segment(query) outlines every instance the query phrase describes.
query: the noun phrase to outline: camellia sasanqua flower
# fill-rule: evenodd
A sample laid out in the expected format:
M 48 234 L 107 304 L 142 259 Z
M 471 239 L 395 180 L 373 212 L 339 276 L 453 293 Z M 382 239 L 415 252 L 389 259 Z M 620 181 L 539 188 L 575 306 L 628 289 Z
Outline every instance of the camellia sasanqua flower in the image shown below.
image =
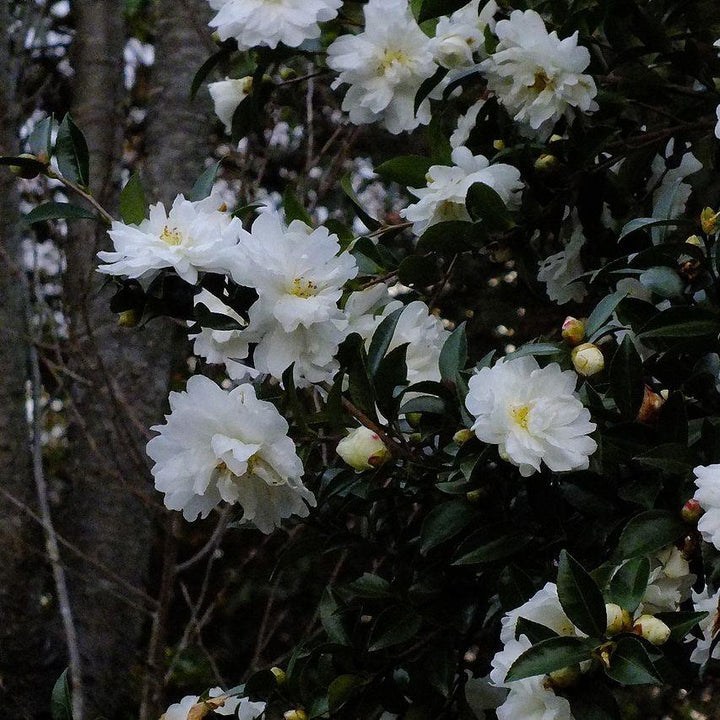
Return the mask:
M 690 597 L 691 589 L 696 579 L 695 575 L 691 573 L 689 563 L 680 550 L 674 546 L 669 546 L 659 551 L 650 558 L 650 574 L 647 588 L 642 600 L 641 608 L 643 613 L 655 614 L 661 612 L 674 612 L 679 610 L 680 604 Z
M 98 267 L 100 273 L 137 279 L 144 284 L 149 284 L 161 270 L 171 268 L 186 282 L 196 285 L 200 272 L 227 272 L 242 229 L 241 222 L 226 212 L 222 199 L 216 193 L 196 203 L 178 195 L 168 213 L 162 202 L 150 207 L 149 216 L 138 225 L 130 225 L 114 221 L 109 232 L 115 250 L 98 252 L 98 258 L 107 263 Z
M 493 31 L 495 24 L 493 17 L 498 9 L 497 2 L 491 0 L 480 9 L 480 0 L 473 0 L 469 4 L 457 10 L 449 16 L 444 16 L 439 19 L 436 29 L 434 43 L 436 61 L 443 67 L 451 70 L 474 66 L 476 53 L 484 54 L 485 30 L 488 26 Z
M 358 269 L 353 255 L 341 251 L 338 238 L 323 227 L 314 230 L 298 220 L 286 227 L 277 212 L 269 211 L 260 214 L 249 233 L 243 233 L 238 254 L 238 263 L 233 269 L 233 277 L 240 285 L 255 288 L 259 299 L 250 307 L 248 332 L 258 341 L 254 356 L 256 370 L 281 378 L 284 371 L 295 362 L 295 379 L 302 384 L 331 379 L 335 367 L 334 355 L 345 336 L 347 321 L 338 304 L 345 284 L 357 275 Z
M 588 469 L 589 457 L 597 450 L 597 443 L 589 436 L 597 427 L 590 420 L 590 413 L 582 404 L 575 391 L 578 377 L 573 371 L 563 371 L 555 362 L 541 369 L 534 357 L 522 357 L 503 361 L 490 368 L 483 368 L 471 378 L 466 403 L 467 409 L 476 419 L 472 429 L 482 442 L 498 445 L 500 456 L 518 467 L 522 476 L 527 477 L 539 471 L 542 462 L 554 472 Z
M 714 545 L 716 549 L 720 549 L 720 464 L 713 464 L 708 466 L 699 466 L 694 469 L 696 489 L 694 497 L 705 512 L 698 522 L 698 529 L 705 541 Z
M 562 40 L 553 32 L 549 33 L 540 15 L 532 10 L 520 11 L 512 11 L 509 19 L 498 22 L 495 29 L 499 42 L 495 52 L 479 66 L 488 80 L 488 85 L 515 120 L 530 128 L 541 136 L 548 136 L 556 122 L 565 115 L 571 120 L 576 110 L 587 113 L 598 109 L 594 100 L 597 90 L 593 77 L 584 73 L 590 62 L 590 54 L 587 49 L 578 45 L 578 32 Z
M 546 290 L 548 297 L 560 306 L 571 301 L 580 302 L 586 297 L 587 290 L 583 281 L 578 278 L 583 272 L 581 252 L 586 240 L 581 227 L 576 227 L 568 243 L 563 250 L 547 258 L 539 263 L 538 280 L 546 284 Z
M 486 103 L 486 99 L 480 99 L 470 107 L 464 115 L 460 116 L 455 130 L 450 137 L 450 143 L 453 148 L 457 148 L 466 145 L 472 132 L 476 126 L 479 115 Z
M 225 80 L 209 83 L 208 89 L 214 104 L 215 113 L 223 123 L 229 135 L 232 131 L 232 123 L 235 112 L 243 100 L 248 97 L 252 89 L 253 80 L 251 76 L 238 79 L 225 78 Z
M 151 428 L 160 434 L 148 442 L 147 453 L 154 462 L 152 470 L 156 489 L 165 494 L 165 506 L 172 510 L 181 510 L 188 521 L 207 516 L 221 502 L 242 505 L 243 521 L 252 524 L 264 533 L 269 533 L 291 515 L 306 517 L 309 513 L 308 505 L 315 506 L 315 497 L 302 483 L 303 466 L 288 433 L 288 424 L 271 403 L 258 399 L 253 385 L 243 384 L 228 393 L 203 375 L 189 378 L 185 392 L 172 392 L 169 399 L 171 414 L 166 417 L 166 424 Z
M 437 69 L 431 39 L 420 29 L 411 12 L 408 0 L 370 0 L 365 7 L 365 29 L 361 34 L 340 36 L 328 49 L 327 65 L 340 74 L 333 87 L 349 84 L 342 107 L 353 124 L 368 124 L 381 121 L 390 133 L 399 134 L 430 122 L 430 103 L 426 99 L 415 113 L 415 98 L 422 83 L 433 75 Z
M 720 605 L 720 591 L 712 594 L 707 587 L 702 592 L 698 593 L 693 590 L 692 595 L 695 612 L 708 612 L 706 617 L 699 622 L 699 628 L 702 634 L 701 638 L 697 639 L 692 635 L 687 635 L 685 642 L 697 642 L 690 657 L 692 662 L 702 665 L 710 659 L 710 650 L 716 635 L 716 630 L 718 626 L 718 617 Z M 716 645 L 711 656 L 716 660 L 720 659 L 720 645 Z
M 500 163 L 492 166 L 484 155 L 474 155 L 466 146 L 453 149 L 452 156 L 453 166 L 436 165 L 431 167 L 427 176 L 428 183 L 426 188 L 411 188 L 410 192 L 418 198 L 418 202 L 405 209 L 402 214 L 405 218 L 413 223 L 413 232 L 420 236 L 429 226 L 446 221 L 467 221 L 471 219 L 466 207 L 466 198 L 469 188 L 476 183 L 482 183 L 494 189 L 504 202 L 511 208 L 517 207 L 519 203 L 519 195 L 524 186 L 520 178 L 520 172 L 511 165 Z
M 298 47 L 306 40 L 319 38 L 321 33 L 319 23 L 335 19 L 342 4 L 342 0 L 262 0 L 209 0 L 210 7 L 218 12 L 209 23 L 217 32 L 220 39 L 224 41 L 234 37 L 241 52 L 257 46 L 265 46 L 276 48 L 280 42 L 291 47 Z
M 265 712 L 266 702 L 252 702 L 246 698 L 230 697 L 225 696 L 225 692 L 219 686 L 208 691 L 208 699 L 202 710 L 212 711 L 215 715 L 228 716 L 233 716 L 241 720 L 256 720 Z M 200 702 L 200 696 L 186 696 L 179 702 L 171 705 L 161 717 L 161 720 L 188 720 L 189 714 Z M 204 713 L 197 717 L 203 717 Z

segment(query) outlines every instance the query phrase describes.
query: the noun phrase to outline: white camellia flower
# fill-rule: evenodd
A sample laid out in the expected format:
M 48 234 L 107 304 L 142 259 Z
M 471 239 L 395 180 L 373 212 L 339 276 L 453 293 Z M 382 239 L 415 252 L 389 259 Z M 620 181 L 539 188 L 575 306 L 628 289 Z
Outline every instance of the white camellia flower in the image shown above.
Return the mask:
M 540 15 L 532 10 L 511 12 L 510 19 L 498 22 L 495 31 L 499 41 L 496 52 L 479 66 L 487 77 L 489 89 L 494 92 L 516 121 L 524 124 L 541 136 L 548 136 L 556 122 L 564 115 L 572 119 L 575 109 L 588 113 L 597 109 L 594 97 L 598 93 L 592 76 L 583 73 L 590 63 L 590 53 L 586 48 L 577 46 L 578 32 L 560 41 L 555 31 L 549 34 Z
M 165 494 L 165 506 L 172 510 L 181 510 L 188 521 L 207 516 L 220 502 L 242 505 L 243 519 L 265 533 L 269 533 L 291 515 L 305 517 L 309 514 L 308 505 L 315 506 L 315 497 L 302 483 L 303 465 L 288 434 L 288 424 L 272 404 L 258 399 L 252 385 L 244 384 L 227 393 L 207 377 L 193 376 L 187 382 L 187 391 L 170 393 L 171 414 L 166 417 L 166 424 L 152 427 L 159 435 L 148 442 L 147 453 L 155 463 L 152 470 L 156 489 Z
M 440 18 L 436 27 L 434 45 L 436 62 L 447 69 L 454 69 L 475 66 L 475 54 L 484 54 L 485 30 L 487 26 L 494 31 L 495 25 L 493 17 L 498 10 L 496 0 L 491 0 L 481 9 L 479 0 L 474 0 L 467 5 L 457 10 L 449 16 L 444 16 Z
M 717 123 L 715 129 L 715 135 L 719 140 L 720 138 L 720 105 L 718 105 L 716 112 L 718 122 Z
M 589 436 L 597 427 L 590 420 L 590 413 L 582 404 L 575 392 L 578 376 L 572 371 L 562 371 L 556 362 L 541 369 L 533 356 L 499 361 L 494 367 L 482 369 L 470 379 L 466 407 L 476 420 L 472 428 L 482 442 L 498 445 L 501 456 L 518 467 L 523 478 L 539 471 L 542 462 L 555 472 L 588 469 L 589 457 L 597 450 L 597 443 Z
M 345 337 L 347 321 L 338 304 L 345 284 L 356 276 L 358 271 L 356 261 L 350 253 L 341 251 L 337 237 L 323 227 L 314 230 L 298 220 L 286 227 L 276 211 L 263 212 L 253 224 L 251 233 L 243 232 L 237 264 L 233 268 L 233 279 L 241 285 L 254 288 L 258 293 L 258 300 L 249 310 L 249 334 L 259 339 L 254 356 L 256 369 L 280 379 L 285 370 L 295 362 L 295 379 L 302 383 L 323 381 L 331 378 L 336 366 L 334 359 L 339 344 Z
M 476 183 L 482 183 L 494 189 L 509 207 L 517 207 L 519 203 L 519 195 L 524 186 L 520 178 L 520 172 L 512 166 L 505 164 L 490 165 L 488 159 L 482 155 L 474 156 L 467 147 L 458 147 L 453 150 L 452 155 L 453 166 L 436 165 L 431 167 L 427 176 L 428 184 L 426 188 L 409 189 L 412 194 L 419 198 L 418 202 L 405 209 L 402 214 L 405 218 L 413 223 L 413 232 L 419 236 L 430 226 L 440 222 L 456 220 L 467 221 L 471 219 L 466 207 L 466 198 L 469 188 Z
M 298 48 L 305 40 L 319 38 L 321 33 L 319 23 L 335 19 L 342 4 L 341 0 L 209 0 L 210 7 L 219 12 L 209 23 L 210 27 L 216 28 L 218 35 L 222 41 L 235 37 L 241 52 L 257 46 L 267 46 L 275 49 L 279 43 Z
M 476 125 L 479 114 L 486 103 L 486 99 L 480 99 L 469 108 L 465 115 L 461 116 L 458 121 L 457 127 L 451 136 L 450 141 L 452 147 L 457 148 L 465 145 L 469 139 L 472 132 Z
M 696 576 L 690 572 L 689 563 L 679 549 L 674 546 L 669 546 L 656 554 L 651 560 L 651 570 L 647 589 L 642 600 L 642 613 L 653 615 L 662 612 L 674 612 L 678 610 L 681 603 L 689 598 L 692 586 L 696 580 Z
M 577 279 L 584 271 L 581 259 L 581 251 L 585 243 L 585 237 L 581 227 L 576 227 L 565 249 L 547 258 L 539 263 L 538 280 L 546 284 L 546 291 L 550 299 L 560 305 L 572 301 L 581 302 L 587 294 L 587 290 L 583 281 Z
M 692 592 L 695 612 L 707 612 L 708 616 L 698 624 L 703 637 L 698 639 L 691 635 L 686 636 L 686 642 L 698 642 L 693 650 L 689 660 L 700 665 L 708 661 L 710 654 L 710 649 L 714 639 L 714 631 L 717 626 L 720 603 L 720 591 L 712 595 L 706 587 L 702 593 Z M 714 649 L 712 657 L 716 660 L 720 659 L 720 644 Z
M 220 364 L 225 365 L 228 375 L 231 379 L 240 381 L 258 374 L 244 362 L 248 358 L 251 339 L 248 333 L 242 329 L 218 330 L 203 327 L 200 333 L 189 338 L 194 341 L 194 353 L 211 364 Z M 226 316 L 230 321 L 234 321 L 243 327 L 247 324 L 240 315 L 221 300 L 207 290 L 203 290 L 194 297 L 195 306 L 202 304 L 213 314 Z
M 716 549 L 720 549 L 720 463 L 707 466 L 699 466 L 693 469 L 696 477 L 695 483 L 697 487 L 694 497 L 705 512 L 698 522 L 698 529 L 705 541 L 714 545 Z
M 349 114 L 350 121 L 355 124 L 366 124 L 381 121 L 390 133 L 398 134 L 430 122 L 430 104 L 426 99 L 415 114 L 415 97 L 423 82 L 434 74 L 437 68 L 433 55 L 432 41 L 422 31 L 413 17 L 407 0 L 370 0 L 365 7 L 365 30 L 361 34 L 340 36 L 328 49 L 327 65 L 340 74 L 333 87 L 346 83 L 350 85 L 343 102 L 342 109 Z
M 243 100 L 248 97 L 252 89 L 253 79 L 249 76 L 238 79 L 234 79 L 226 78 L 225 80 L 211 83 L 207 86 L 213 100 L 216 114 L 223 123 L 229 135 L 232 131 L 232 123 L 235 112 Z
M 241 720 L 256 720 L 265 712 L 266 704 L 262 702 L 252 702 L 245 698 L 230 697 L 225 700 L 223 705 L 214 708 L 214 714 L 225 716 L 234 716 Z M 188 720 L 188 716 L 193 707 L 197 706 L 200 696 L 184 696 L 181 701 L 170 706 L 162 716 L 160 720 Z M 225 692 L 217 686 L 208 692 L 209 700 L 222 697 Z
M 382 311 L 392 300 L 388 286 L 382 283 L 351 293 L 346 302 L 344 310 L 348 321 L 347 334 L 356 333 L 369 342 L 381 320 L 379 316 Z
M 199 272 L 227 272 L 232 262 L 232 255 L 236 248 L 242 228 L 240 221 L 226 213 L 223 200 L 214 192 L 210 197 L 198 202 L 187 201 L 182 195 L 177 197 L 168 214 L 162 202 L 150 207 L 149 218 L 144 220 L 138 225 L 127 225 L 116 220 L 108 233 L 116 249 L 97 253 L 99 259 L 108 263 L 97 268 L 103 274 L 123 276 L 148 284 L 162 269 L 171 268 L 185 281 L 192 284 L 197 283 Z

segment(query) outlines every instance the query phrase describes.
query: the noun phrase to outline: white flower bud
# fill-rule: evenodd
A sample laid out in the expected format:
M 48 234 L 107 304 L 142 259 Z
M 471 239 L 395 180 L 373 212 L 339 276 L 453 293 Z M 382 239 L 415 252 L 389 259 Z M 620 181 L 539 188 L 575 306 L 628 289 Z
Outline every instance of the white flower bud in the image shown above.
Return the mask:
M 300 709 L 296 709 L 285 712 L 283 716 L 285 720 L 308 720 L 308 715 L 304 710 Z
M 578 346 L 585 338 L 586 327 L 584 321 L 570 316 L 568 316 L 563 323 L 562 328 L 562 338 L 572 346 Z
M 271 670 L 272 674 L 275 676 L 278 687 L 282 685 L 286 682 L 287 677 L 285 671 L 278 667 L 272 667 Z
M 453 439 L 458 446 L 461 446 L 470 440 L 475 436 L 474 432 L 469 429 L 465 428 L 460 430 L 454 434 Z
M 605 365 L 604 357 L 600 349 L 595 345 L 591 343 L 585 343 L 573 349 L 571 356 L 574 367 L 577 373 L 585 377 L 589 377 L 599 373 L 604 369 Z
M 670 628 L 662 621 L 651 615 L 642 615 L 633 623 L 633 632 L 641 636 L 653 644 L 658 646 L 663 644 L 669 639 L 671 632 Z
M 370 429 L 363 426 L 349 431 L 348 435 L 338 443 L 337 450 L 338 455 L 349 465 L 359 472 L 379 467 L 390 459 L 390 452 L 378 435 Z
M 628 611 L 613 603 L 610 603 L 605 605 L 607 618 L 607 635 L 612 636 L 624 631 L 628 631 L 632 626 L 632 619 Z
M 227 79 L 223 81 L 214 82 L 209 84 L 208 88 L 215 105 L 215 113 L 223 123 L 228 133 L 232 132 L 232 123 L 234 114 L 241 102 L 249 95 L 252 90 L 253 78 L 249 76 L 238 79 Z

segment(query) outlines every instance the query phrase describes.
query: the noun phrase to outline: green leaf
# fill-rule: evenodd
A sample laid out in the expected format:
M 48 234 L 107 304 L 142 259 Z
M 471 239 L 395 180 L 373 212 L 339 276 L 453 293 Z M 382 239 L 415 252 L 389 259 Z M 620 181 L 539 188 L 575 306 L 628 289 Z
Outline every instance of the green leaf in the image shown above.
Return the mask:
M 409 344 L 405 343 L 389 352 L 382 360 L 374 377 L 374 382 L 378 406 L 383 414 L 387 417 L 394 419 L 397 415 L 403 392 L 408 385 L 407 376 L 407 352 Z
M 449 15 L 467 4 L 467 0 L 424 0 L 420 12 L 418 20 L 419 23 L 445 15 Z
M 200 201 L 210 196 L 214 186 L 222 162 L 217 162 L 208 168 L 200 177 L 195 184 L 190 194 L 189 199 L 194 202 Z
M 609 376 L 611 394 L 620 412 L 625 419 L 632 420 L 636 418 L 641 406 L 644 394 L 643 363 L 629 334 L 626 334 L 615 354 L 610 367 Z
M 42 222 L 60 219 L 67 219 L 71 220 L 82 219 L 99 220 L 95 212 L 79 206 L 68 203 L 49 202 L 35 208 L 24 217 L 25 221 L 30 225 Z
M 422 625 L 422 619 L 418 614 L 406 607 L 391 607 L 383 611 L 378 617 L 372 632 L 368 649 L 372 652 L 382 650 L 412 640 L 418 633 Z
M 331 641 L 340 645 L 350 645 L 350 640 L 342 618 L 343 613 L 331 589 L 327 586 L 319 605 L 319 615 L 323 628 Z
M 433 165 L 432 160 L 426 157 L 417 155 L 406 155 L 393 158 L 383 163 L 374 170 L 384 181 L 395 182 L 401 185 L 412 188 L 424 188 L 427 184 L 427 180 L 426 176 L 431 166 Z
M 679 612 L 666 612 L 656 613 L 655 616 L 669 627 L 671 631 L 670 639 L 677 642 L 682 642 L 689 632 L 697 625 L 708 616 L 708 612 L 700 612 L 683 611 Z
M 590 659 L 594 643 L 582 638 L 561 636 L 547 639 L 534 645 L 523 653 L 513 664 L 507 674 L 505 682 L 511 682 L 535 676 L 548 674 Z
M 466 329 L 466 323 L 464 322 L 457 327 L 444 343 L 439 360 L 439 367 L 442 379 L 447 382 L 456 384 L 461 371 L 464 370 L 468 359 L 468 347 Z
M 148 205 L 142 183 L 138 175 L 134 173 L 127 182 L 120 195 L 120 212 L 122 219 L 125 224 L 139 224 L 147 217 L 148 209 Z
M 66 669 L 57 680 L 53 688 L 51 696 L 51 712 L 52 720 L 73 720 L 72 707 L 72 702 L 69 678 L 69 669 Z
M 617 702 L 610 690 L 601 684 L 589 679 L 588 683 L 582 685 L 568 698 L 571 705 L 572 717 L 583 720 L 621 720 L 621 714 Z
M 210 74 L 214 68 L 227 59 L 228 59 L 231 53 L 228 48 L 221 48 L 204 62 L 197 71 L 191 83 L 190 95 L 190 99 L 194 100 L 203 83 Z
M 520 617 L 517 621 L 515 631 L 515 635 L 516 639 L 523 635 L 525 635 L 533 645 L 558 636 L 558 633 L 543 625 L 525 618 Z
M 457 535 L 478 517 L 476 512 L 465 500 L 453 500 L 437 506 L 428 514 L 423 523 L 421 531 L 421 554 L 426 554 L 432 549 Z
M 620 291 L 607 296 L 597 305 L 591 314 L 586 324 L 586 333 L 589 338 L 601 328 L 612 315 L 619 304 L 626 296 L 625 292 Z
M 348 584 L 347 588 L 352 592 L 355 597 L 371 599 L 385 598 L 392 597 L 393 594 L 388 581 L 376 575 L 365 573 L 358 579 Z
M 617 559 L 625 559 L 648 555 L 675 542 L 687 532 L 687 527 L 676 514 L 666 510 L 654 509 L 642 513 L 631 519 L 625 527 L 620 537 L 616 553 Z
M 528 535 L 507 535 L 492 541 L 463 555 L 451 564 L 457 566 L 478 564 L 492 562 L 509 557 L 526 547 L 532 542 L 533 538 Z
M 657 314 L 644 326 L 638 337 L 642 340 L 657 338 L 676 339 L 715 336 L 720 332 L 720 318 L 715 312 L 696 306 L 689 307 L 672 307 Z
M 83 186 L 89 186 L 89 152 L 86 140 L 82 132 L 73 121 L 70 114 L 66 114 L 58 130 L 55 148 L 55 154 L 60 172 L 66 179 Z
M 371 377 L 375 376 L 381 363 L 387 352 L 391 344 L 397 325 L 405 307 L 402 307 L 392 312 L 391 314 L 384 318 L 375 331 L 371 340 L 367 356 L 368 369 Z
M 417 246 L 418 252 L 435 252 L 453 255 L 473 247 L 483 244 L 487 239 L 486 233 L 479 224 L 463 221 L 448 221 L 432 225 L 420 236 Z
M 264 669 L 253 674 L 246 682 L 243 691 L 245 696 L 253 700 L 261 700 L 267 697 L 277 689 L 277 679 L 270 669 Z
M 21 177 L 28 179 L 32 179 L 46 172 L 46 165 L 34 158 L 15 156 L 2 156 L 0 159 L 0 166 L 8 166 L 10 169 Z
M 590 636 L 602 637 L 605 633 L 607 625 L 607 618 L 603 596 L 599 588 L 593 579 L 572 556 L 563 550 L 560 555 L 559 561 L 557 587 L 559 599 L 564 611 L 575 626 Z
M 53 116 L 45 118 L 36 124 L 28 139 L 28 145 L 31 153 L 35 155 L 43 155 L 49 157 L 52 151 L 52 132 L 54 123 Z
M 608 590 L 608 601 L 616 604 L 631 613 L 636 610 L 646 592 L 649 579 L 650 565 L 648 557 L 637 557 L 626 562 L 616 571 L 610 582 Z
M 369 230 L 374 231 L 381 228 L 381 223 L 369 215 L 362 206 L 352 186 L 352 181 L 350 175 L 345 175 L 341 180 L 340 184 L 342 189 L 352 204 L 358 217 Z
M 283 207 L 287 224 L 295 220 L 301 221 L 312 228 L 312 219 L 299 200 L 292 187 L 288 184 L 283 195 Z
M 661 684 L 662 682 L 646 649 L 640 639 L 628 635 L 620 638 L 610 659 L 610 667 L 605 669 L 606 674 L 612 679 L 624 686 L 629 686 L 651 684 Z
M 467 209 L 473 221 L 482 221 L 483 227 L 492 232 L 502 232 L 513 227 L 514 223 L 504 202 L 498 193 L 491 187 L 483 183 L 475 183 L 469 189 L 466 196 L 466 203 Z
M 630 234 L 643 229 L 651 229 L 655 227 L 667 227 L 688 224 L 688 222 L 681 219 L 668 219 L 646 218 L 638 218 L 629 222 L 624 226 L 618 239 L 620 241 Z
M 358 690 L 366 685 L 370 682 L 370 678 L 357 675 L 347 674 L 335 678 L 331 683 L 328 689 L 328 709 L 331 714 L 339 710 L 356 694 Z
M 411 255 L 403 260 L 398 268 L 398 279 L 403 285 L 421 288 L 431 286 L 440 280 L 441 276 L 435 257 L 432 255 Z

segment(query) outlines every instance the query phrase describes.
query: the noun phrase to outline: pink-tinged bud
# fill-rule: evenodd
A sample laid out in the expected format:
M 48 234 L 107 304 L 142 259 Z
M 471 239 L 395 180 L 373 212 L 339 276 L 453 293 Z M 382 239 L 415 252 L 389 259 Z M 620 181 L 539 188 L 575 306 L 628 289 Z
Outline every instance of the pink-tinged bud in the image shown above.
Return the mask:
M 577 684 L 581 677 L 580 666 L 574 665 L 560 669 L 549 674 L 546 679 L 544 684 L 546 688 L 555 690 L 571 687 Z
M 537 159 L 534 164 L 535 169 L 540 172 L 552 172 L 558 167 L 559 161 L 557 157 L 551 154 L 542 154 Z
M 454 434 L 453 439 L 458 446 L 462 446 L 463 445 L 474 437 L 475 435 L 473 431 L 469 429 L 465 428 L 460 430 Z
M 699 502 L 693 498 L 686 502 L 681 511 L 682 518 L 686 523 L 696 524 L 697 522 L 704 513 L 704 511 Z
M 308 720 L 308 715 L 304 710 L 300 709 L 296 709 L 290 710 L 283 714 L 284 720 Z
M 607 620 L 607 636 L 613 636 L 621 632 L 628 631 L 632 628 L 632 619 L 629 612 L 616 604 L 611 603 L 605 605 Z
M 591 343 L 585 343 L 574 348 L 571 354 L 573 365 L 577 373 L 585 377 L 590 377 L 599 373 L 604 369 L 605 365 L 604 357 L 601 350 L 595 345 Z
M 568 315 L 562 326 L 562 338 L 572 346 L 578 346 L 585 338 L 586 329 L 584 321 Z
M 338 455 L 350 466 L 359 472 L 380 467 L 390 459 L 391 455 L 388 449 L 377 433 L 363 426 L 349 431 L 348 435 L 338 443 L 337 450 Z
M 658 418 L 660 410 L 665 403 L 665 399 L 660 394 L 656 393 L 649 387 L 645 385 L 643 400 L 636 420 L 641 423 L 648 424 L 652 424 L 656 422 Z
M 671 632 L 670 628 L 662 621 L 651 615 L 642 615 L 634 622 L 632 630 L 636 634 L 641 636 L 653 644 L 658 646 L 663 644 L 669 639 Z
M 720 227 L 720 213 L 718 213 L 710 207 L 706 207 L 701 214 L 701 224 L 703 231 L 708 235 L 714 235 Z

